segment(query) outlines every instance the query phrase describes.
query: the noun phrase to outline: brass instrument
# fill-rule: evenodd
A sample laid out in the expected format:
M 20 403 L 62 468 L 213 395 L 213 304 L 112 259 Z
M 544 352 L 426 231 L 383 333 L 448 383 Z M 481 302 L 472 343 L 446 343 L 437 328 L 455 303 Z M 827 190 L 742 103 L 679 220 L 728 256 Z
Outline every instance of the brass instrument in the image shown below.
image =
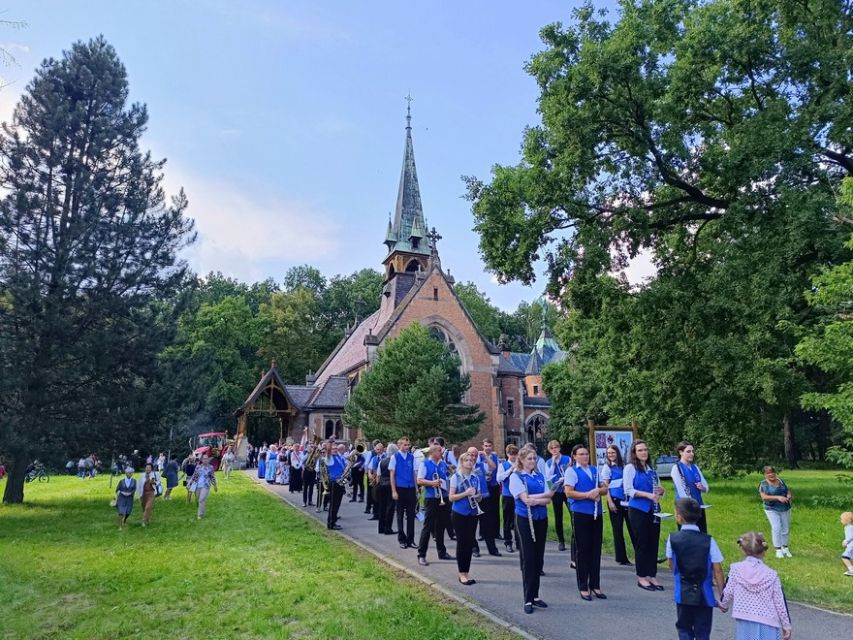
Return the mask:
M 313 450 L 309 450 L 309 454 L 303 466 L 312 470 L 312 471 L 316 468 L 316 464 L 317 460 L 320 455 L 321 451 L 319 444 L 320 441 L 319 436 L 315 435 L 312 444 L 315 448 Z
M 443 491 L 441 483 L 441 479 L 438 473 L 439 472 L 435 472 L 433 476 L 433 481 L 439 481 L 439 486 L 434 488 L 438 491 L 440 500 L 440 505 L 443 506 L 446 504 L 443 495 Z
M 322 511 L 325 496 L 330 493 L 330 478 L 325 458 L 325 454 L 320 458 L 319 467 L 319 488 L 320 488 L 316 511 L 318 512 Z
M 474 511 L 476 516 L 483 515 L 483 511 L 479 505 L 479 500 L 483 498 L 478 489 L 476 494 L 472 496 L 468 496 L 469 507 Z M 462 482 L 467 485 L 463 491 L 474 487 L 469 476 L 468 478 L 462 477 Z M 478 485 L 479 487 L 479 480 Z

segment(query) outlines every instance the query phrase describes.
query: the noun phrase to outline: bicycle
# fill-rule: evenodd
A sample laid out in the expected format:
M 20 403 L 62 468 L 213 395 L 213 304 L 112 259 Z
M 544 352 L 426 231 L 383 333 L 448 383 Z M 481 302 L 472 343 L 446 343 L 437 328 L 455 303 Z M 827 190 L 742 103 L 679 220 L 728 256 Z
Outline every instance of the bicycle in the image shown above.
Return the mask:
M 45 469 L 43 464 L 37 463 L 29 470 L 27 472 L 24 479 L 26 483 L 35 481 L 42 482 L 49 482 L 49 476 Z

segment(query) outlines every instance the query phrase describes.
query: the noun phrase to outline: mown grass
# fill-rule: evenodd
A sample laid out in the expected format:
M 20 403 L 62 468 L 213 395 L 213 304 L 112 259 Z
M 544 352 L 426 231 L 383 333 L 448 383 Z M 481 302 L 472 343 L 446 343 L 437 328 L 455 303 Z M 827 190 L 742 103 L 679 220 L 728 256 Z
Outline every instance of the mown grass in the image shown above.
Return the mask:
M 779 571 L 788 599 L 848 613 L 853 603 L 853 579 L 842 575 L 844 568 L 840 559 L 843 530 L 838 519 L 842 511 L 853 511 L 853 484 L 840 482 L 837 476 L 853 474 L 826 470 L 782 471 L 781 476 L 793 491 L 790 549 L 794 557 L 790 559 L 776 559 L 772 549 L 766 559 L 769 566 Z M 725 559 L 724 567 L 743 558 L 736 542 L 738 537 L 749 530 L 763 532 L 770 544 L 770 528 L 756 489 L 764 476 L 751 474 L 730 480 L 708 479 L 711 489 L 705 501 L 713 506 L 707 513 L 710 534 L 717 540 Z M 843 508 L 814 505 L 813 497 L 820 497 L 833 496 L 847 506 Z M 661 531 L 661 558 L 668 534 L 676 529 L 675 519 L 664 519 Z M 674 493 L 671 482 L 664 480 L 667 493 L 662 504 L 665 512 L 673 512 Z M 613 553 L 612 532 L 607 518 L 604 527 L 605 550 L 609 554 Z M 550 537 L 556 541 L 552 515 Z M 570 524 L 565 518 L 566 536 L 570 535 Z M 629 557 L 634 558 L 629 541 Z
M 0 618 L 0 639 L 119 638 L 167 637 L 174 640 L 204 638 L 359 638 L 400 640 L 402 627 L 407 637 L 471 640 L 513 636 L 347 543 L 238 474 L 220 484 L 220 493 L 210 495 L 207 519 L 197 522 L 194 508 L 185 504 L 183 488 L 177 489 L 174 501 L 156 503 L 151 527 L 141 528 L 138 503 L 126 531 L 118 531 L 107 476 L 84 482 L 72 477 L 55 477 L 47 484 L 27 485 L 26 505 L 0 506 L 0 591 L 4 610 Z

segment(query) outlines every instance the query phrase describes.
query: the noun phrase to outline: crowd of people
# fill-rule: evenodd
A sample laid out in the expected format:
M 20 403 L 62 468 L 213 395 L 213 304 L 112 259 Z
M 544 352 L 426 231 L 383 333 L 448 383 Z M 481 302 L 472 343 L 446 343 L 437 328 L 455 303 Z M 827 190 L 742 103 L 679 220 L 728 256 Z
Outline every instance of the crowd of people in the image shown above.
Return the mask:
M 529 614 L 548 606 L 540 595 L 549 517 L 548 505 L 552 504 L 559 551 L 569 551 L 581 600 L 606 600 L 600 572 L 604 514 L 612 527 L 616 562 L 635 571 L 637 588 L 654 593 L 666 589 L 657 580 L 658 565 L 667 561 L 675 577 L 676 626 L 681 640 L 710 638 L 713 608 L 732 611 L 737 623 L 737 638 L 790 639 L 791 625 L 778 575 L 762 561 L 770 546 L 761 533 L 747 532 L 737 541 L 745 559 L 731 565 L 728 581 L 724 579 L 720 549 L 708 532 L 708 482 L 694 461 L 695 451 L 691 442 L 681 442 L 671 476 L 674 493 L 674 514 L 663 513 L 661 507 L 666 491 L 660 482 L 647 443 L 634 439 L 626 460 L 617 446 L 607 448 L 605 465 L 597 466 L 587 445 L 575 445 L 568 456 L 557 440 L 548 443 L 549 458 L 539 456 L 533 445 L 507 445 L 504 457 L 499 457 L 488 439 L 481 446 L 455 452 L 438 436 L 423 449 L 413 449 L 407 437 L 387 444 L 374 440 L 371 449 L 350 447 L 330 439 L 320 443 L 290 443 L 254 448 L 248 462 L 257 468 L 258 477 L 271 484 L 287 484 L 291 493 L 302 493 L 302 506 L 327 510 L 326 527 L 340 530 L 338 512 L 345 495 L 352 502 L 365 502 L 365 513 L 376 522 L 378 535 L 395 535 L 400 547 L 416 549 L 418 565 L 426 566 L 432 541 L 439 560 L 455 560 L 459 583 L 468 587 L 477 583 L 471 559 L 480 557 L 482 541 L 489 555 L 519 554 L 523 611 Z M 758 490 L 771 528 L 771 543 L 777 558 L 789 558 L 791 490 L 770 466 Z M 853 513 L 841 515 L 845 530 L 843 561 L 853 576 Z M 675 516 L 678 528 L 667 540 L 665 558 L 658 558 L 661 519 Z M 455 556 L 447 549 L 446 538 L 455 541 Z M 632 542 L 634 561 L 629 558 L 626 538 Z M 571 523 L 570 537 L 565 534 L 564 519 Z M 415 520 L 423 523 L 416 539 Z

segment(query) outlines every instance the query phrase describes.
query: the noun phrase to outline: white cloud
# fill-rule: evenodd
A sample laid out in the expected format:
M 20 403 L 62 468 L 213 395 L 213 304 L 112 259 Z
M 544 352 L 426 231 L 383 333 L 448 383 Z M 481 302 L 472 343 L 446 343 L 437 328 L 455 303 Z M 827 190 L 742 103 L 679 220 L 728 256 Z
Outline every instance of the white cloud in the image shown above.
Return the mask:
M 202 274 L 215 270 L 245 281 L 257 281 L 271 276 L 277 278 L 289 266 L 306 262 L 315 263 L 334 254 L 339 247 L 338 228 L 328 214 L 312 204 L 270 195 L 245 191 L 234 185 L 208 179 L 182 170 L 169 163 L 166 167 L 165 189 L 169 195 L 174 195 L 183 186 L 189 200 L 188 215 L 195 219 L 198 239 L 186 256 L 194 270 Z
M 652 254 L 650 250 L 646 249 L 641 249 L 633 259 L 629 259 L 627 266 L 622 272 L 632 289 L 641 288 L 654 278 L 657 274 L 657 268 L 652 259 Z

